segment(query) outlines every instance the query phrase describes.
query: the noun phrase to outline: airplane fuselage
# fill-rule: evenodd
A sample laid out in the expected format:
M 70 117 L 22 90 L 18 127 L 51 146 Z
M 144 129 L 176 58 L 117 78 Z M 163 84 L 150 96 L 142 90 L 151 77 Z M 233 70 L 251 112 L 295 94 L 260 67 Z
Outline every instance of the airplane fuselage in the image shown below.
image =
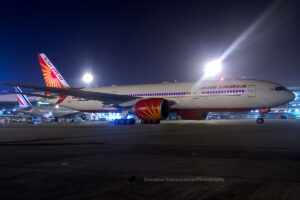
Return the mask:
M 59 117 L 64 117 L 72 114 L 77 112 L 77 111 L 67 108 L 51 106 L 32 106 L 34 107 L 22 108 L 18 108 L 17 111 L 20 112 L 33 116 L 39 116 L 46 117 L 50 116 Z
M 119 106 L 127 107 L 131 106 L 141 99 L 150 98 L 162 98 L 168 100 L 171 104 L 170 109 L 174 111 L 181 110 L 214 111 L 236 111 L 249 110 L 259 108 L 268 108 L 278 106 L 286 103 L 294 99 L 294 94 L 287 90 L 279 84 L 271 82 L 251 79 L 231 79 L 233 80 L 217 81 L 203 81 L 199 83 L 192 82 L 174 83 L 150 84 L 137 85 L 119 86 L 95 87 L 81 89 L 81 90 L 130 96 L 139 97 L 139 99 L 121 104 Z M 86 101 L 86 100 L 71 96 L 67 96 L 62 98 L 47 100 L 47 101 L 76 110 L 87 112 L 95 112 L 116 111 L 119 110 L 111 105 L 105 105 L 100 101 Z

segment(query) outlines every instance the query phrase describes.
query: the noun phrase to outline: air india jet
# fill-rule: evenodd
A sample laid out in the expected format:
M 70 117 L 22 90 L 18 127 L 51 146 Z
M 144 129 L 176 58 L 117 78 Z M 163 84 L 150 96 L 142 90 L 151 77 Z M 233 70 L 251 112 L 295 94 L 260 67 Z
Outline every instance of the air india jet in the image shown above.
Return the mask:
M 27 84 L 4 82 L 0 82 L 2 84 L 34 89 L 46 92 L 44 96 L 50 97 L 47 101 L 59 105 L 83 112 L 120 112 L 123 118 L 114 121 L 115 124 L 135 124 L 134 120 L 125 118 L 129 113 L 134 114 L 145 124 L 154 123 L 158 123 L 168 117 L 169 113 L 176 113 L 185 119 L 202 120 L 206 118 L 208 112 L 239 111 L 247 111 L 255 109 L 260 109 L 260 116 L 257 120 L 258 125 L 264 123 L 263 114 L 269 111 L 270 108 L 285 104 L 295 98 L 294 94 L 283 86 L 277 83 L 267 81 L 251 79 L 235 79 L 219 81 L 217 80 L 206 80 L 199 83 L 192 82 L 172 83 L 145 84 L 118 86 L 94 87 L 76 89 L 71 87 L 43 52 L 37 56 L 40 63 L 46 86 L 40 86 Z

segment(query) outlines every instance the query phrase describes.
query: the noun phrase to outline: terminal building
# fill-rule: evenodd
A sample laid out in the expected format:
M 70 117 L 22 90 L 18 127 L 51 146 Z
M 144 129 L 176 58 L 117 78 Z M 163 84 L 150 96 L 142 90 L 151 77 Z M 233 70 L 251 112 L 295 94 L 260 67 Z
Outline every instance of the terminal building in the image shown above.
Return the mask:
M 295 99 L 292 101 L 284 105 L 275 108 L 271 108 L 271 111 L 265 115 L 265 119 L 300 119 L 300 87 L 290 87 L 289 90 L 295 94 Z M 208 113 L 207 120 L 229 119 L 257 119 L 259 115 L 259 110 L 252 110 L 249 112 L 212 112 Z M 0 117 L 3 116 L 16 115 L 15 110 L 19 105 L 17 97 L 15 94 L 9 94 L 7 95 L 0 95 Z M 91 119 L 98 120 L 113 120 L 121 117 L 120 113 L 91 113 Z M 28 97 L 32 105 L 36 106 L 47 105 L 52 105 L 46 102 L 39 101 L 37 97 Z M 168 120 L 175 120 L 182 119 L 177 114 L 171 113 L 168 118 Z

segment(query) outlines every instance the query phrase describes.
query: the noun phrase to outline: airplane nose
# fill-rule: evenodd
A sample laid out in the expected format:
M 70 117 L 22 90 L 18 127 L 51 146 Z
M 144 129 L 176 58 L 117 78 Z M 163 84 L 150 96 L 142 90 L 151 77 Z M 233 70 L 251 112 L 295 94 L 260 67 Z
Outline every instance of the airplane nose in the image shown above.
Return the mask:
M 287 98 L 288 100 L 287 101 L 289 102 L 294 100 L 295 98 L 295 94 L 292 92 L 288 90 L 287 93 L 288 91 Z

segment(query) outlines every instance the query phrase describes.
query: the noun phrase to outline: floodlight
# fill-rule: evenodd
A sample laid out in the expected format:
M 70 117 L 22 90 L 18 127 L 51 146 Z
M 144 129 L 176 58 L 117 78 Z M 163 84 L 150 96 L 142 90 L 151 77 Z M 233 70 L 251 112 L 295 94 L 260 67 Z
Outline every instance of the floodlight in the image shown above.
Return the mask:
M 85 73 L 82 78 L 82 79 L 85 83 L 89 83 L 93 81 L 93 77 L 91 73 Z
M 208 62 L 205 66 L 204 72 L 205 71 L 204 77 L 209 78 L 207 77 L 212 77 L 220 73 L 222 69 L 222 65 L 221 60 L 217 59 L 219 60 L 215 60 Z

